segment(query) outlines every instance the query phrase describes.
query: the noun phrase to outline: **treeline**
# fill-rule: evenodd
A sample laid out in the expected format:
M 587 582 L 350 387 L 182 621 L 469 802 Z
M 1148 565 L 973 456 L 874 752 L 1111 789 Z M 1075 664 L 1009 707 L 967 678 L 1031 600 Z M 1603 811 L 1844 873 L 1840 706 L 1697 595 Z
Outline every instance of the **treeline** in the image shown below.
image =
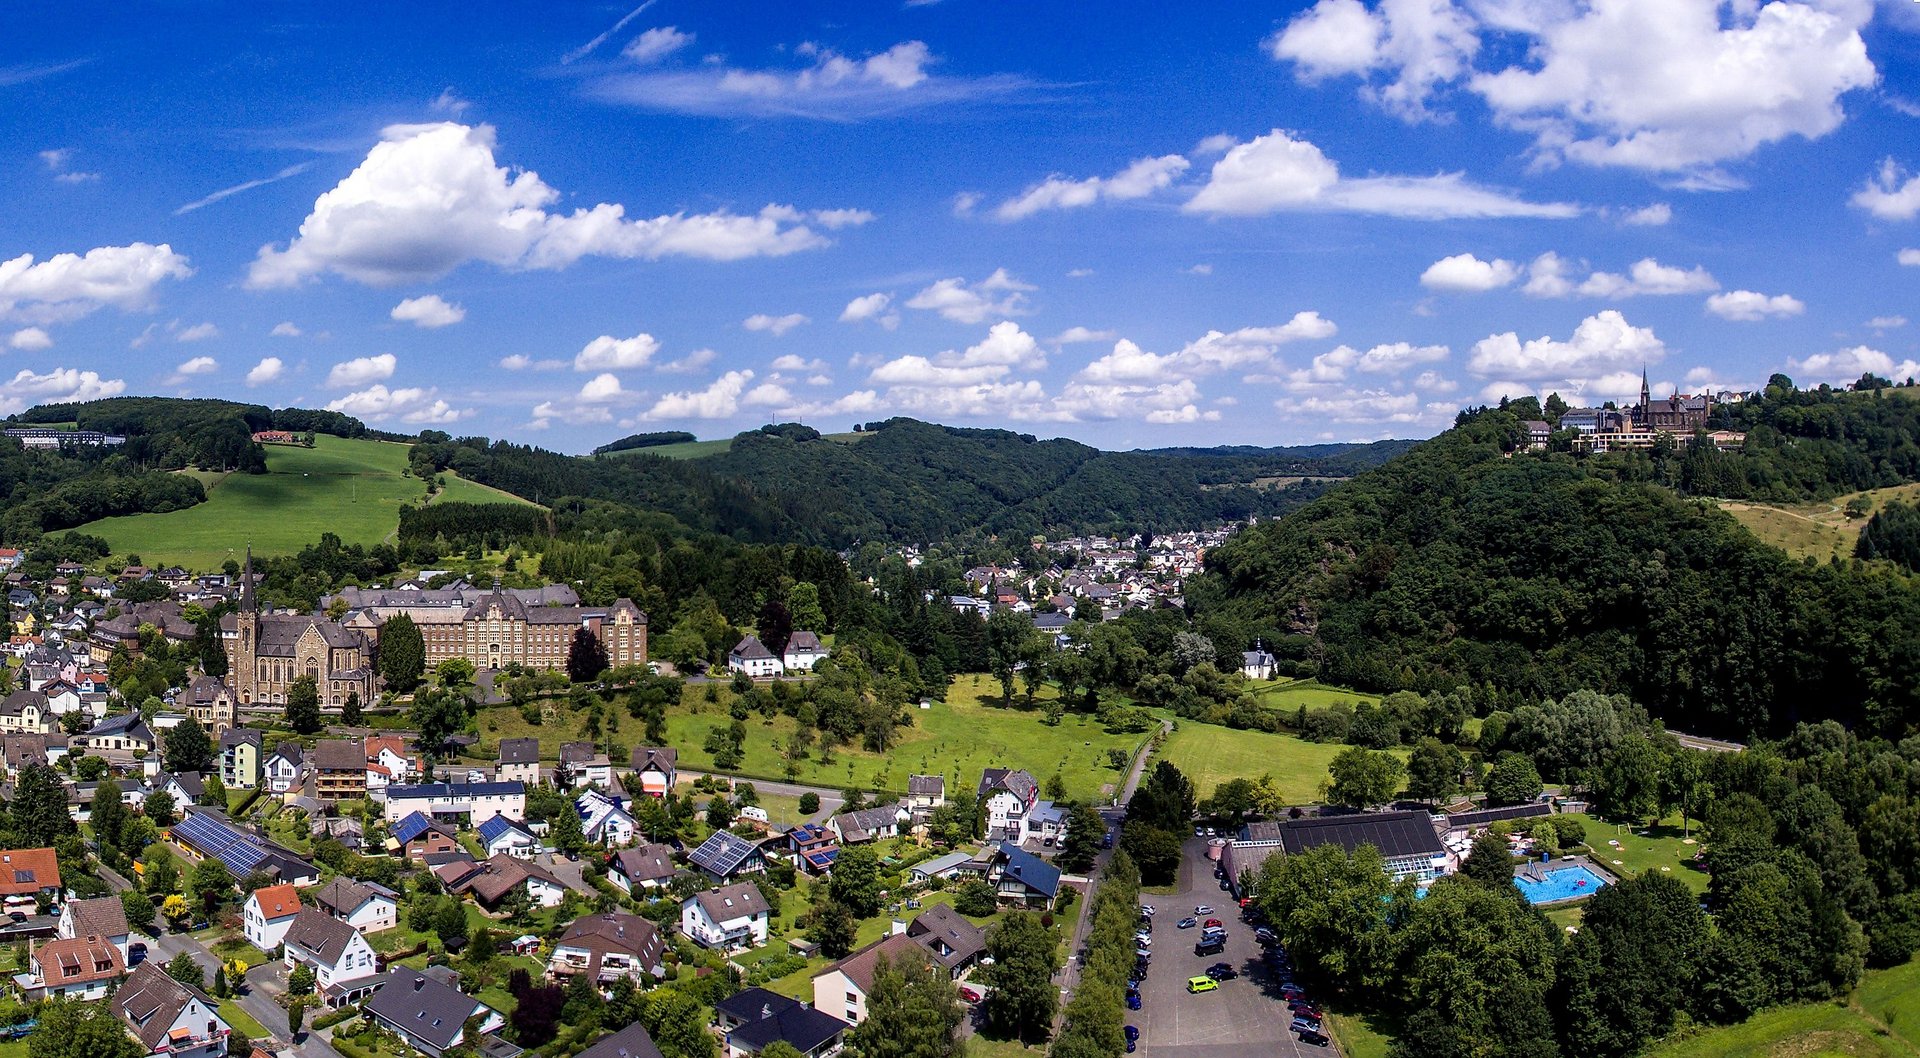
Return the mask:
M 694 434 L 686 431 L 657 431 L 632 434 L 594 448 L 591 454 L 600 455 L 615 452 L 674 444 L 695 442 L 697 438 Z
M 1855 549 L 1856 556 L 1863 559 L 1884 559 L 1897 563 L 1910 571 L 1920 570 L 1920 506 L 1893 500 L 1872 515 L 1864 527 Z
M 1704 824 L 1702 866 L 1711 875 L 1704 901 L 1675 874 L 1651 871 L 1602 888 L 1586 904 L 1578 933 L 1566 937 L 1512 885 L 1516 863 L 1499 828 L 1477 840 L 1460 873 L 1434 883 L 1421 899 L 1410 880 L 1395 885 L 1376 849 L 1327 846 L 1266 861 L 1256 882 L 1256 904 L 1308 979 L 1349 1006 L 1387 1015 L 1400 1025 L 1394 1056 L 1594 1054 L 1614 1058 L 1635 1054 L 1687 1022 L 1732 1023 L 1775 1004 L 1844 997 L 1867 966 L 1904 964 L 1920 942 L 1920 743 L 1858 739 L 1836 723 L 1800 726 L 1782 741 L 1727 755 L 1687 750 L 1660 736 L 1619 728 L 1577 760 L 1534 757 L 1551 777 L 1592 781 L 1600 814 L 1638 826 L 1677 808 Z M 1571 750 L 1584 736 L 1564 728 L 1552 736 Z M 1551 827 L 1534 831 L 1537 840 L 1551 841 Z
M 439 537 L 466 541 L 478 537 L 501 541 L 544 535 L 549 529 L 546 511 L 520 504 L 444 502 L 420 506 L 404 506 L 400 509 L 398 535 L 401 540 L 419 540 Z
M 1741 735 L 1784 732 L 1801 720 L 1836 719 L 1870 732 L 1899 733 L 1920 720 L 1920 592 L 1912 576 L 1880 564 L 1805 565 L 1758 541 L 1731 518 L 1650 483 L 1604 476 L 1570 454 L 1512 455 L 1523 433 L 1516 412 L 1486 409 L 1464 414 L 1456 428 L 1347 483 L 1286 519 L 1262 523 L 1209 553 L 1206 573 L 1187 586 L 1201 625 L 1232 629 L 1242 642 L 1259 636 L 1293 673 L 1374 691 L 1485 688 L 1483 699 L 1519 701 L 1555 698 L 1579 687 L 1628 694 L 1676 727 Z

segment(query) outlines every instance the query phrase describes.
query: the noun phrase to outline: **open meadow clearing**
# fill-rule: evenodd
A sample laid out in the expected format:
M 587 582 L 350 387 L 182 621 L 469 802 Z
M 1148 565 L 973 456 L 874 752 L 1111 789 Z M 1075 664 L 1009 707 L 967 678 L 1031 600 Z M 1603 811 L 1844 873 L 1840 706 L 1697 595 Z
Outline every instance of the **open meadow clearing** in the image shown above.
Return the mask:
M 1797 558 L 1811 557 L 1823 563 L 1834 557 L 1849 558 L 1869 517 L 1892 499 L 1912 503 L 1920 499 L 1920 484 L 1906 484 L 1842 495 L 1829 502 L 1798 505 L 1780 505 L 1735 501 L 1720 501 L 1720 507 L 1730 513 L 1757 537 Z M 1847 503 L 1856 499 L 1865 499 L 1870 507 L 1867 516 L 1849 518 L 1844 514 Z

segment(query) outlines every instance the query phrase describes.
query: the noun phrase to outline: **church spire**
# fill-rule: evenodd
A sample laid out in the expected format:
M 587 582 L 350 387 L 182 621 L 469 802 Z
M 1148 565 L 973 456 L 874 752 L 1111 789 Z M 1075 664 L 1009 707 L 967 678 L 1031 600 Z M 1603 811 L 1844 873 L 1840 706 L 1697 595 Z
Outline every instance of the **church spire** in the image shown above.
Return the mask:
M 1650 405 L 1650 387 L 1646 365 L 1643 362 L 1643 374 L 1642 385 L 1640 393 L 1640 402 L 1643 408 Z
M 246 547 L 241 576 L 240 607 L 242 612 L 250 613 L 255 610 L 251 556 L 251 546 L 249 541 Z

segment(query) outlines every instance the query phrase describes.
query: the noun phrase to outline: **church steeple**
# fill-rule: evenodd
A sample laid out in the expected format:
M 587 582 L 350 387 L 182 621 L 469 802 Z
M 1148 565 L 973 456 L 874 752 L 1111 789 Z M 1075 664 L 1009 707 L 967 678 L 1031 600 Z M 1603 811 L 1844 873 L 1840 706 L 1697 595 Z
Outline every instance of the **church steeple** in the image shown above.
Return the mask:
M 253 582 L 251 560 L 251 547 L 249 542 L 246 547 L 241 576 L 240 599 L 240 608 L 243 613 L 253 613 L 256 608 L 253 589 Z
M 1640 393 L 1640 403 L 1643 408 L 1650 407 L 1650 388 L 1646 366 L 1643 363 L 1643 376 L 1642 385 Z

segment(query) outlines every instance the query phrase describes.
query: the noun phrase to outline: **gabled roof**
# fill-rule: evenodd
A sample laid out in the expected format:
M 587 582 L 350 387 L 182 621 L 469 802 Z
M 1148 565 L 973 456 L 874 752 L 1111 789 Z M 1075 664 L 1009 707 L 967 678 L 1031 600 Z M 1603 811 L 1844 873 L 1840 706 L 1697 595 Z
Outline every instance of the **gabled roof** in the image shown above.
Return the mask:
M 692 898 L 700 907 L 710 920 L 716 923 L 723 923 L 758 913 L 770 913 L 770 907 L 757 887 L 753 883 L 742 882 L 695 894 Z
M 297 890 L 293 885 L 284 883 L 255 890 L 251 898 L 259 904 L 263 916 L 269 920 L 296 915 L 301 911 L 302 907 Z
M 874 973 L 880 960 L 884 957 L 891 965 L 898 966 L 908 959 L 930 961 L 930 955 L 919 943 L 904 934 L 892 934 L 855 952 L 839 962 L 828 966 L 821 974 L 839 971 L 863 993 L 872 994 Z
M 516 764 L 537 763 L 540 759 L 538 738 L 513 738 L 500 740 L 498 763 L 503 764 Z
M 1404 811 L 1316 817 L 1288 820 L 1281 826 L 1280 839 L 1283 848 L 1289 856 L 1323 844 L 1337 844 L 1350 851 L 1362 845 L 1372 845 L 1387 859 L 1415 856 L 1436 856 L 1445 851 L 1428 815 L 1423 812 Z
M 717 1005 L 716 1009 L 742 1023 L 729 1032 L 728 1039 L 731 1044 L 756 1053 L 776 1041 L 788 1042 L 803 1054 L 809 1053 L 845 1031 L 848 1025 L 839 1019 L 789 998 L 755 987 L 743 991 Z
M 303 908 L 285 933 L 285 942 L 290 945 L 298 944 L 329 965 L 337 965 L 347 949 L 360 934 L 353 927 L 315 908 Z
M 727 831 L 716 831 L 691 853 L 689 857 L 694 864 L 714 874 L 724 877 L 733 873 L 758 850 L 758 843 Z
M 1014 769 L 988 768 L 983 770 L 983 775 L 977 791 L 977 798 L 983 801 L 995 790 L 1004 789 L 1018 797 L 1023 803 L 1030 804 L 1037 798 L 1039 786 L 1030 773 L 1024 770 Z
M 164 972 L 161 960 L 152 959 L 136 968 L 115 994 L 110 1006 L 113 1013 L 128 1025 L 133 1035 L 151 1052 L 155 1052 L 165 1040 L 175 1021 L 194 1000 L 198 1000 L 217 1021 L 219 1017 L 215 1004 L 198 989 L 176 981 Z
M 823 653 L 825 648 L 818 635 L 810 631 L 802 630 L 795 630 L 791 635 L 784 652 L 790 654 L 802 652 L 809 653 Z
M 73 921 L 75 935 L 81 937 L 92 935 L 110 938 L 125 935 L 130 932 L 122 901 L 116 896 L 71 900 L 66 909 Z
M 636 1022 L 612 1034 L 601 1038 L 581 1053 L 576 1058 L 663 1058 L 662 1054 L 641 1023 Z
M 311 759 L 318 769 L 335 771 L 359 771 L 364 769 L 366 761 L 362 743 L 346 740 L 323 740 L 316 743 L 311 752 Z
M 530 831 L 501 815 L 496 815 L 483 822 L 478 829 L 479 836 L 484 844 L 490 845 L 501 836 L 509 832 L 516 832 L 531 841 L 532 835 Z
M 632 749 L 630 761 L 632 771 L 639 772 L 649 770 L 675 771 L 677 764 L 677 749 L 668 747 L 643 747 Z
M 933 904 L 908 924 L 907 935 L 919 941 L 933 959 L 949 970 L 966 963 L 986 949 L 985 932 L 947 904 Z
M 486 1006 L 482 1003 L 450 986 L 413 969 L 401 968 L 388 973 L 386 983 L 362 1005 L 364 1010 L 418 1038 L 444 1049 L 451 1046 L 459 1038 L 467 1019 Z
M 390 831 L 390 837 L 404 845 L 412 842 L 429 830 L 442 828 L 426 814 L 415 810 L 394 823 Z
M 624 912 L 585 915 L 573 922 L 555 944 L 556 948 L 569 947 L 586 950 L 589 954 L 587 973 L 596 978 L 600 972 L 602 957 L 608 953 L 624 954 L 635 958 L 643 969 L 649 970 L 660 965 L 665 953 L 665 944 L 658 928 L 651 922 L 639 916 Z
M 44 889 L 62 889 L 62 881 L 55 852 L 51 847 L 0 851 L 0 896 L 33 895 Z
M 33 957 L 46 986 L 72 986 L 117 978 L 126 971 L 118 949 L 109 939 L 99 934 L 83 934 L 74 937 L 49 941 L 36 950 Z
M 492 857 L 480 865 L 480 869 L 453 883 L 452 887 L 461 891 L 471 891 L 484 903 L 491 904 L 499 900 L 512 889 L 534 878 L 557 887 L 564 884 L 545 868 L 503 853 Z
M 1009 843 L 1003 843 L 1000 848 L 1006 859 L 1002 875 L 1002 880 L 1011 879 L 1019 882 L 1031 890 L 1051 899 L 1057 894 L 1061 873 L 1059 869 L 1037 856 Z
M 316 894 L 316 905 L 337 914 L 349 914 L 370 900 L 381 897 L 397 903 L 397 894 L 383 886 L 372 883 L 360 883 L 343 875 L 336 877 Z
M 633 881 L 641 882 L 662 880 L 672 877 L 677 869 L 673 861 L 671 848 L 663 844 L 647 844 L 634 848 L 622 850 L 613 856 L 611 867 Z
M 776 658 L 757 636 L 749 635 L 740 641 L 730 653 L 730 658 L 744 661 L 761 660 L 772 660 Z
M 915 796 L 927 796 L 944 797 L 945 777 L 938 775 L 916 775 L 909 775 L 908 788 L 909 794 Z

